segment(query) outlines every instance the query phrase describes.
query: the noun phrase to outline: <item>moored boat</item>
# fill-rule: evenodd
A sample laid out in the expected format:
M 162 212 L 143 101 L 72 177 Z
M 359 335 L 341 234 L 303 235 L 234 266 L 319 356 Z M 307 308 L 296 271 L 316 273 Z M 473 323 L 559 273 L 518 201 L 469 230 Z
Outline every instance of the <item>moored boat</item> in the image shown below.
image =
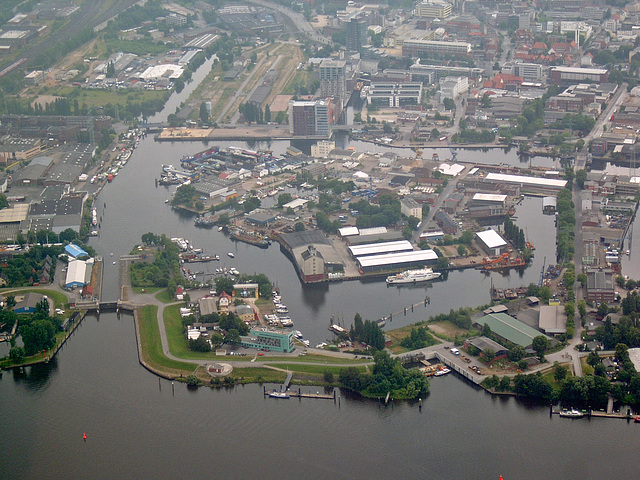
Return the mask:
M 563 417 L 572 418 L 582 418 L 585 414 L 575 409 L 564 409 L 566 410 L 562 410 L 559 412 L 559 416 Z
M 395 275 L 389 276 L 386 280 L 387 284 L 413 284 L 432 280 L 441 276 L 441 273 L 435 272 L 430 268 L 423 268 L 425 269 L 407 270 Z
M 290 396 L 287 392 L 275 390 L 275 389 L 271 392 L 268 393 L 269 397 L 274 398 L 279 398 L 286 399 L 290 398 Z

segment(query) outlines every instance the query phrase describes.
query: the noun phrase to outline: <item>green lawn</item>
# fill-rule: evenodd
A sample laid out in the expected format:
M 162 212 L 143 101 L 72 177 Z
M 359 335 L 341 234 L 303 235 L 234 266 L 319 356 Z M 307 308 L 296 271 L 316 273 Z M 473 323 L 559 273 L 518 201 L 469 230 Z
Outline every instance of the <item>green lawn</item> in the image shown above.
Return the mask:
M 305 365 L 293 363 L 285 364 L 281 364 L 267 364 L 266 365 L 288 370 L 294 372 L 311 373 L 322 374 L 327 371 L 337 375 L 344 368 L 348 368 L 344 366 L 324 365 L 326 364 L 318 365 Z M 366 372 L 366 367 L 364 366 L 355 366 L 361 372 Z
M 267 368 L 234 368 L 231 374 L 235 378 L 240 379 L 240 383 L 256 383 L 254 382 L 263 383 L 283 383 L 287 375 L 285 372 L 281 372 Z
M 177 361 L 168 358 L 163 354 L 160 333 L 157 321 L 157 306 L 148 305 L 138 310 L 138 318 L 140 334 L 140 341 L 143 360 L 152 367 L 164 373 L 177 376 L 182 375 L 186 376 L 194 372 L 196 366 L 190 363 Z
M 132 289 L 133 293 L 140 294 L 151 294 L 156 293 L 164 289 L 161 287 L 132 287 Z
M 33 292 L 41 294 L 53 299 L 55 303 L 55 308 L 64 308 L 68 303 L 67 297 L 63 293 L 53 290 L 46 289 L 42 288 L 33 289 L 13 289 L 3 290 L 2 293 L 4 295 L 15 295 L 13 296 L 23 295 L 29 292 Z
M 161 289 L 155 296 L 155 298 L 165 304 L 172 303 L 177 300 L 169 295 L 169 293 L 167 289 Z
M 186 337 L 182 330 L 181 317 L 179 311 L 180 305 L 172 305 L 164 308 L 164 322 L 170 351 L 172 355 L 185 359 L 216 359 L 215 352 L 197 352 L 189 350 Z

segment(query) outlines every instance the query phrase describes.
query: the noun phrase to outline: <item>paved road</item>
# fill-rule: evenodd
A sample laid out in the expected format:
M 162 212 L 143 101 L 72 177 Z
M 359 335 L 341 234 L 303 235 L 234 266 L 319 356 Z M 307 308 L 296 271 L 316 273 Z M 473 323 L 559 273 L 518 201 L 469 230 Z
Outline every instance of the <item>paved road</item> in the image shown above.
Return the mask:
M 332 45 L 333 43 L 330 39 L 313 29 L 313 28 L 305 18 L 303 14 L 294 11 L 281 5 L 264 0 L 250 0 L 251 3 L 275 10 L 288 18 L 298 31 L 304 34 L 312 40 L 325 45 Z

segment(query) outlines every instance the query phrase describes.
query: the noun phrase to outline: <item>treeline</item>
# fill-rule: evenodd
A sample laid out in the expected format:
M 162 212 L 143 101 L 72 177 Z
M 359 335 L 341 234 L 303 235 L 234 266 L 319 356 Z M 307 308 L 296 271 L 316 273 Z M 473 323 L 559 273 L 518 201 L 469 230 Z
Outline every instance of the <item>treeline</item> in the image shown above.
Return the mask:
M 261 106 L 253 102 L 248 102 L 240 104 L 239 111 L 247 122 L 252 123 L 263 124 L 271 122 L 271 114 L 269 105 L 265 106 L 264 111 Z
M 585 134 L 591 131 L 595 123 L 595 119 L 591 116 L 580 114 L 573 115 L 569 114 L 551 124 L 549 128 L 556 129 L 567 129 L 580 131 Z
M 393 225 L 402 218 L 400 204 L 399 200 L 388 194 L 383 194 L 378 197 L 378 204 L 374 205 L 363 199 L 357 202 L 353 202 L 349 205 L 351 210 L 358 210 L 360 213 L 356 221 L 357 228 L 367 228 L 372 227 Z
M 50 270 L 50 275 L 52 279 L 55 268 L 58 254 L 63 253 L 65 247 L 59 246 L 46 247 L 41 245 L 34 245 L 21 255 L 16 255 L 5 259 L 0 267 L 0 272 L 6 276 L 7 287 L 16 287 L 29 286 L 40 282 L 40 277 L 44 264 L 46 258 L 49 257 L 51 265 Z
M 462 329 L 470 329 L 472 325 L 472 321 L 469 313 L 469 309 L 462 308 L 456 311 L 455 312 L 452 308 L 448 314 L 440 314 L 433 316 L 429 317 L 429 322 L 441 322 L 448 321 L 452 323 Z
M 572 200 L 572 193 L 570 189 L 565 187 L 558 193 L 557 200 L 557 251 L 558 261 L 570 261 L 575 250 L 574 243 L 575 211 L 574 210 L 575 206 Z
M 150 263 L 142 261 L 132 263 L 130 266 L 130 274 L 132 286 L 137 287 L 168 287 L 172 296 L 177 284 L 176 278 L 178 278 L 180 270 L 179 261 L 179 248 L 168 238 L 164 235 L 154 237 L 156 249 L 154 253 L 154 261 Z M 149 239 L 148 234 L 145 234 L 144 238 Z
M 155 21 L 156 18 L 165 16 L 166 12 L 162 7 L 161 1 L 153 0 L 147 2 L 143 5 L 136 4 L 121 13 L 115 19 L 108 21 L 108 31 L 118 32 L 122 30 L 126 30 L 137 27 L 148 21 Z
M 439 342 L 431 334 L 426 326 L 420 327 L 413 327 L 411 330 L 410 335 L 402 339 L 400 345 L 410 350 L 415 350 L 427 347 L 433 345 L 437 344 Z
M 421 396 L 425 396 L 429 390 L 429 383 L 426 377 L 417 369 L 406 370 L 397 359 L 391 358 L 387 351 L 379 351 L 374 354 L 375 363 L 372 374 L 363 374 L 355 366 L 340 370 L 339 381 L 342 387 L 347 388 L 369 398 L 385 398 L 388 392 L 393 399 L 411 399 Z
M 468 143 L 489 143 L 495 141 L 495 133 L 492 132 L 486 129 L 480 131 L 473 129 L 463 129 L 458 133 L 454 134 L 451 138 L 452 142 L 461 144 Z
M 595 334 L 595 338 L 603 343 L 605 349 L 609 350 L 613 348 L 618 344 L 625 344 L 632 348 L 640 347 L 640 329 L 636 326 L 637 322 L 630 316 L 624 315 L 617 324 L 613 324 L 609 316 L 604 320 L 604 324 L 596 328 Z M 625 305 L 623 305 L 623 313 L 625 309 Z
M 619 403 L 632 406 L 636 412 L 640 407 L 640 378 L 632 362 L 629 357 L 627 345 L 619 344 L 615 346 L 615 357 L 618 364 L 617 372 L 610 372 L 611 380 L 602 362 L 602 358 L 595 352 L 591 352 L 586 362 L 594 368 L 594 374 L 581 377 L 569 377 L 567 367 L 557 363 L 553 369 L 553 377 L 560 389 L 555 389 L 549 380 L 539 372 L 529 375 L 519 374 L 511 379 L 505 376 L 501 379 L 495 375 L 484 380 L 483 385 L 488 388 L 500 391 L 510 391 L 520 396 L 529 397 L 550 402 L 561 402 L 563 406 L 584 408 L 603 409 L 607 405 L 609 394 Z
M 383 350 L 385 347 L 385 340 L 383 331 L 376 322 L 368 320 L 363 321 L 359 313 L 357 313 L 354 318 L 354 322 L 351 327 L 349 335 L 352 341 L 356 341 L 367 345 L 376 350 Z
M 506 237 L 511 243 L 515 245 L 518 250 L 524 250 L 526 246 L 526 238 L 523 229 L 519 227 L 514 223 L 510 217 L 507 217 L 504 222 L 504 233 Z

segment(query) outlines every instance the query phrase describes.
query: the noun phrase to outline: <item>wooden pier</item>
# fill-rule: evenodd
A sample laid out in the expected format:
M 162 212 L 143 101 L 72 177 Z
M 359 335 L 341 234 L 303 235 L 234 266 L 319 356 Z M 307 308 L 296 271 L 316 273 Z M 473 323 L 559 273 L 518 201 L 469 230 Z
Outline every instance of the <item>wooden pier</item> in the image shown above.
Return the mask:
M 332 400 L 336 401 L 336 390 L 331 394 L 324 394 L 320 393 L 304 392 L 299 388 L 297 392 L 287 389 L 283 389 L 278 391 L 285 393 L 290 397 L 320 399 L 325 399 Z M 263 387 L 263 396 L 269 396 L 274 390 L 269 390 L 265 387 Z

